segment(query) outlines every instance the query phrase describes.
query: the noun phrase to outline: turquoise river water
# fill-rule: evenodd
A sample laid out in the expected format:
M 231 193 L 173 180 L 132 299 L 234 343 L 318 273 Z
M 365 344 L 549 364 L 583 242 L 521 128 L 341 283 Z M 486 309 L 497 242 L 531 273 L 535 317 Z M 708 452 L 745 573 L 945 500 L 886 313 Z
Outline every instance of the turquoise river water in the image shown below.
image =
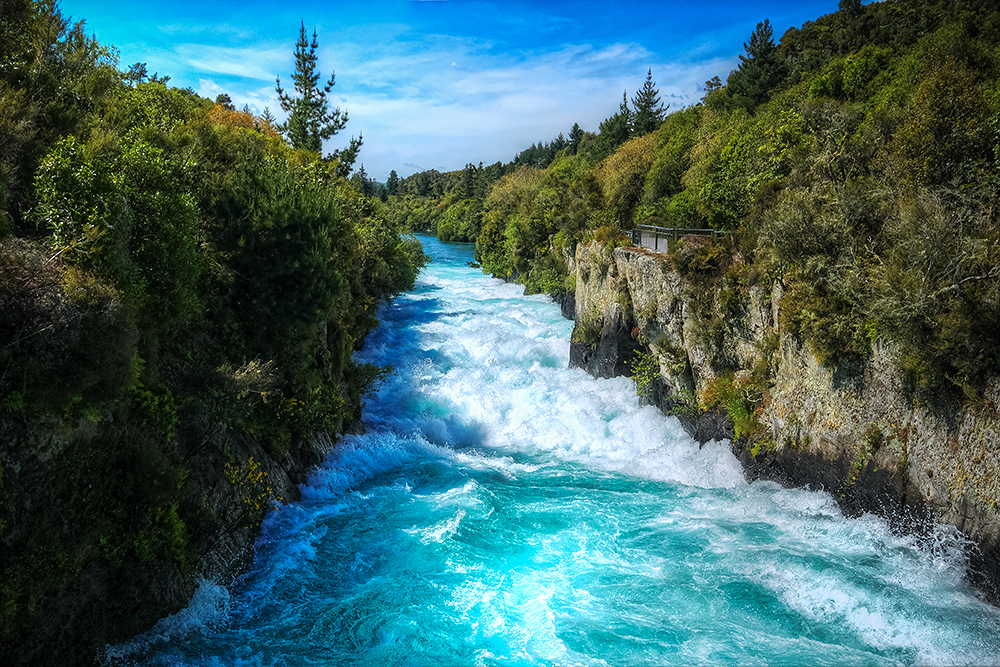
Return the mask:
M 381 312 L 383 325 L 369 336 L 359 360 L 395 366 L 396 372 L 364 405 L 367 434 L 344 437 L 303 489 L 301 502 L 277 508 L 267 516 L 251 570 L 229 589 L 204 581 L 189 607 L 124 645 L 108 649 L 116 664 L 224 666 L 731 665 L 983 665 L 1000 663 L 1000 610 L 981 603 L 963 580 L 965 565 L 960 538 L 943 527 L 926 543 L 894 535 L 875 517 L 845 519 L 828 493 L 747 482 L 726 441 L 698 446 L 674 419 L 639 403 L 631 379 L 599 380 L 567 367 L 571 324 L 545 296 L 530 296 L 469 266 L 473 247 L 422 239 L 433 259 L 414 289 Z

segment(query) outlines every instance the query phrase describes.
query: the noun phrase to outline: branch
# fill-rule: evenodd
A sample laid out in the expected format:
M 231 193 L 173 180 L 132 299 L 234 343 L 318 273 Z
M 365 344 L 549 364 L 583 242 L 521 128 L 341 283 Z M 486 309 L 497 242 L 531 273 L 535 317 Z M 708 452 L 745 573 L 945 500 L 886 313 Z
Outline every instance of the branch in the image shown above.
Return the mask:
M 931 294 L 929 298 L 933 299 L 947 292 L 958 290 L 960 286 L 967 282 L 985 280 L 996 278 L 999 271 L 995 270 L 985 275 L 967 277 L 947 287 L 938 290 Z

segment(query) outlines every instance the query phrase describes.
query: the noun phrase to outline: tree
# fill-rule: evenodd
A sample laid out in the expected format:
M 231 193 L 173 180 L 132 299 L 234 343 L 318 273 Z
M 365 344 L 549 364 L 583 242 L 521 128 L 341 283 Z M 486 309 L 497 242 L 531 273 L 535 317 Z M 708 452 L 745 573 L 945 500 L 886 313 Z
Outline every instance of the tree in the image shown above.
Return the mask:
M 474 188 L 476 173 L 476 166 L 470 163 L 465 166 L 462 177 L 461 186 L 461 191 L 463 198 L 469 199 L 473 197 L 474 193 Z
M 373 195 L 375 190 L 373 182 L 368 177 L 368 175 L 362 163 L 359 169 L 354 175 L 351 180 L 356 190 L 365 196 L 369 196 Z
M 600 135 L 594 153 L 597 161 L 610 155 L 621 145 L 630 138 L 632 123 L 632 112 L 628 106 L 627 92 L 623 92 L 623 99 L 617 112 L 602 122 L 599 127 Z
M 656 130 L 663 121 L 665 112 L 669 107 L 664 108 L 660 104 L 659 95 L 651 76 L 651 69 L 649 69 L 643 88 L 632 98 L 632 104 L 635 111 L 632 123 L 632 135 L 641 136 Z
M 289 113 L 287 120 L 278 127 L 296 149 L 302 148 L 319 153 L 322 149 L 322 142 L 343 129 L 348 119 L 347 113 L 335 108 L 331 113 L 327 96 L 335 84 L 334 74 L 323 87 L 319 87 L 320 73 L 316 70 L 318 41 L 315 29 L 311 43 L 306 38 L 306 31 L 302 22 L 295 52 L 296 65 L 293 77 L 295 96 L 281 88 L 280 77 L 276 77 L 276 89 L 282 110 Z
M 744 46 L 747 56 L 740 55 L 741 64 L 738 69 L 733 71 L 728 78 L 727 87 L 730 95 L 736 97 L 738 102 L 752 108 L 768 100 L 773 90 L 784 76 L 784 69 L 778 55 L 777 47 L 772 39 L 773 31 L 768 19 L 758 24 L 749 41 Z
M 707 104 L 708 97 L 722 88 L 723 84 L 721 80 L 718 76 L 715 76 L 711 79 L 706 81 L 704 89 L 705 94 L 701 99 L 702 102 Z
M 131 66 L 125 76 L 125 81 L 131 85 L 145 81 L 147 77 L 147 68 L 146 63 L 138 62 Z
M 218 106 L 231 111 L 236 110 L 229 95 L 224 93 L 222 93 L 216 97 L 215 102 Z
M 386 190 L 387 194 L 391 196 L 396 194 L 398 190 L 399 184 L 399 178 L 397 173 L 395 170 L 391 170 L 387 180 L 386 186 Z
M 583 137 L 584 133 L 578 123 L 574 123 L 569 135 L 569 143 L 572 153 L 576 154 L 579 144 Z
M 852 17 L 858 16 L 862 11 L 863 6 L 861 0 L 840 0 L 838 7 L 840 11 L 845 13 Z

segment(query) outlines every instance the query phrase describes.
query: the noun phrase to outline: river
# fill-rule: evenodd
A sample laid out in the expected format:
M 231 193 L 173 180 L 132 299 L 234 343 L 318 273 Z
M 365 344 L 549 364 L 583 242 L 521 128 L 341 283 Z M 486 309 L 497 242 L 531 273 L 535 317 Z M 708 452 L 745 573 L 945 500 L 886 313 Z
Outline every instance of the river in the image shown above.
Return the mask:
M 980 602 L 962 578 L 966 567 L 960 536 L 942 527 L 926 542 L 894 535 L 877 517 L 845 518 L 827 493 L 747 481 L 727 442 L 697 445 L 675 419 L 640 405 L 631 379 L 598 380 L 567 366 L 571 324 L 545 296 L 523 296 L 521 287 L 497 281 L 468 266 L 474 248 L 421 237 L 433 260 L 412 291 L 381 311 L 382 326 L 370 335 L 358 360 L 394 366 L 395 372 L 363 406 L 367 434 L 345 436 L 304 488 L 302 502 L 277 508 L 267 516 L 251 570 L 229 589 L 205 581 L 188 608 L 108 654 L 122 664 L 239 666 L 714 665 L 980 665 L 1000 663 L 1000 610 Z

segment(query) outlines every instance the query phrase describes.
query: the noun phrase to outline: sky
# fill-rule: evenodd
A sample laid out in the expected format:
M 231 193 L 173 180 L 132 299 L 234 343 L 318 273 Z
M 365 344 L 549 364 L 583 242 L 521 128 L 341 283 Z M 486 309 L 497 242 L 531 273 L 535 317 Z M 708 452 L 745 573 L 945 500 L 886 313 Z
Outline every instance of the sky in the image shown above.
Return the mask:
M 120 69 L 144 61 L 150 74 L 170 75 L 169 85 L 190 88 L 210 100 L 227 93 L 239 109 L 245 104 L 258 114 L 267 108 L 280 120 L 285 119 L 275 92 L 276 75 L 291 90 L 295 46 L 301 25 L 318 36 L 318 67 L 324 81 L 336 74 L 330 102 L 349 115 L 347 126 L 323 145 L 326 152 L 346 146 L 352 136 L 364 136 L 356 168 L 362 163 L 369 177 L 384 182 L 392 169 L 401 177 L 424 170 L 455 171 L 468 164 L 507 162 L 534 143 L 551 141 L 577 123 L 585 130 L 597 132 L 600 122 L 616 111 L 625 92 L 631 98 L 642 86 L 649 69 L 664 104 L 674 111 L 701 101 L 705 81 L 718 75 L 724 82 L 758 22 L 769 18 L 777 41 L 786 30 L 837 10 L 837 0 L 683 1 L 539 0 L 289 0 L 279 3 L 256 0 L 146 0 L 128 6 L 105 0 L 60 0 L 61 11 L 73 21 L 84 19 L 89 33 L 118 50 Z

